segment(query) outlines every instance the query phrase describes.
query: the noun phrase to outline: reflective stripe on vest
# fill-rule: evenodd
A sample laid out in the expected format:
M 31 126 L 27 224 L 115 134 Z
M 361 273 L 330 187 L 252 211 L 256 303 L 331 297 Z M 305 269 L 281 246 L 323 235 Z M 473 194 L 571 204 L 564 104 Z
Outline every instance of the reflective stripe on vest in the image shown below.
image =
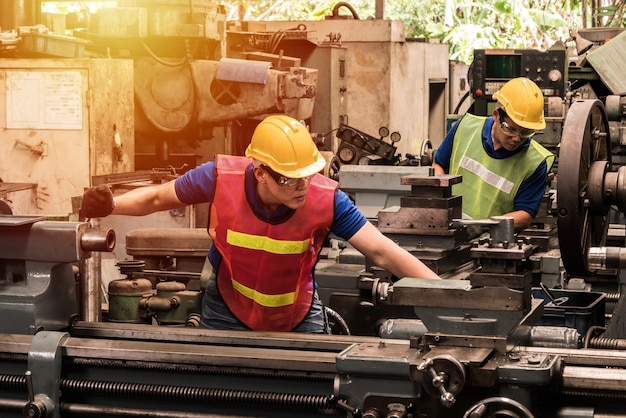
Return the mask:
M 460 166 L 465 169 L 475 173 L 477 175 L 484 181 L 489 184 L 508 194 L 510 194 L 514 186 L 514 183 L 499 175 L 491 171 L 486 167 L 480 163 L 464 155 L 461 159 Z
M 278 307 L 291 305 L 295 302 L 296 292 L 291 292 L 283 294 L 274 294 L 276 295 L 263 294 L 238 282 L 234 279 L 232 279 L 233 287 L 242 294 L 259 304 L 266 307 Z
M 238 247 L 265 251 L 270 253 L 279 254 L 301 254 L 306 251 L 310 244 L 310 239 L 299 241 L 276 240 L 268 237 L 248 234 L 228 230 L 226 240 L 228 244 Z

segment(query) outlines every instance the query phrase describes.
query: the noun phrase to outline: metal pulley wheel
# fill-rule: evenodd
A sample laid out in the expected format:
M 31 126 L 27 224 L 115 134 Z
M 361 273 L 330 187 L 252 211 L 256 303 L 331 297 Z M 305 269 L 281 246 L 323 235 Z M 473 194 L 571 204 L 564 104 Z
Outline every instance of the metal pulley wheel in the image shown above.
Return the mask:
M 558 214 L 557 225 L 560 250 L 564 266 L 569 275 L 578 276 L 588 276 L 590 272 L 587 254 L 591 247 L 603 246 L 606 239 L 609 224 L 608 213 L 610 206 L 610 198 L 604 190 L 604 180 L 611 167 L 609 128 L 604 106 L 599 100 L 579 100 L 570 105 L 564 125 L 560 145 L 557 184 L 557 196 Z
M 504 397 L 492 397 L 480 401 L 468 409 L 462 418 L 534 418 L 533 414 L 522 404 L 512 399 Z

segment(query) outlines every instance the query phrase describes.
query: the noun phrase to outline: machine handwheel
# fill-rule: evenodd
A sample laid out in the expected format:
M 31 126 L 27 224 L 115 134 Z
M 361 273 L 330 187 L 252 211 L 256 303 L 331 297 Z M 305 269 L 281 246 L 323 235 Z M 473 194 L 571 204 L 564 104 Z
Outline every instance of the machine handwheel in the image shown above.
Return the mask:
M 611 161 L 609 127 L 603 104 L 597 100 L 580 100 L 573 103 L 569 109 L 563 128 L 560 146 L 557 182 L 557 193 L 558 215 L 557 226 L 563 264 L 568 274 L 576 276 L 585 276 L 590 274 L 587 256 L 590 247 L 603 245 L 606 239 L 608 228 L 608 212 L 610 206 L 604 197 L 603 188 L 604 175 L 610 169 Z
M 482 400 L 475 404 L 466 411 L 463 418 L 534 418 L 533 414 L 522 404 L 512 399 L 504 397 L 494 397 Z
M 432 358 L 428 358 L 415 368 L 411 370 L 412 380 L 421 382 L 423 389 L 430 395 L 434 397 L 439 397 L 441 404 L 447 407 L 452 406 L 456 401 L 455 397 L 461 392 L 465 384 L 466 378 L 465 368 L 457 359 L 450 355 L 439 355 Z

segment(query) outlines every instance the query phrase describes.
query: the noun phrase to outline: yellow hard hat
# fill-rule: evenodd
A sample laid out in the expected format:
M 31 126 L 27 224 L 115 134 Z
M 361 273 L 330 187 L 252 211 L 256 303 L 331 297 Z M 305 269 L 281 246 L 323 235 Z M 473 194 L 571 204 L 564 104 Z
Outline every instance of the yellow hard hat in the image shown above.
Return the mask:
M 276 172 L 290 178 L 300 178 L 312 175 L 322 170 L 326 165 L 326 161 L 319 151 L 306 127 L 297 120 L 285 115 L 271 115 L 262 120 L 254 131 L 251 141 L 245 152 L 246 157 L 253 158 L 268 166 Z
M 502 86 L 500 90 L 493 94 L 493 98 L 501 104 L 507 114 L 515 124 L 523 128 L 535 130 L 540 130 L 544 129 L 546 125 L 544 117 L 544 101 L 542 92 L 534 82 L 527 78 L 522 77 L 512 79 Z

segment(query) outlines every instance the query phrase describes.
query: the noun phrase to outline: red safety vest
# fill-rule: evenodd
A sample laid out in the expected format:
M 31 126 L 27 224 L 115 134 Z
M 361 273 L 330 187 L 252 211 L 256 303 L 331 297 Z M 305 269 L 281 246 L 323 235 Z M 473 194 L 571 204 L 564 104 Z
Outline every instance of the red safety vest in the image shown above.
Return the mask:
M 338 183 L 319 174 L 311 179 L 309 191 L 304 206 L 296 210 L 290 218 L 279 224 L 271 224 L 258 218 L 252 209 L 244 191 L 245 171 L 252 161 L 247 158 L 221 155 L 216 158 L 217 179 L 215 187 L 215 194 L 210 210 L 209 233 L 222 258 L 217 275 L 218 288 L 225 303 L 236 317 L 253 330 L 280 331 L 291 331 L 305 318 L 312 304 L 314 288 L 312 273 L 324 241 L 330 230 L 334 216 L 334 196 Z

